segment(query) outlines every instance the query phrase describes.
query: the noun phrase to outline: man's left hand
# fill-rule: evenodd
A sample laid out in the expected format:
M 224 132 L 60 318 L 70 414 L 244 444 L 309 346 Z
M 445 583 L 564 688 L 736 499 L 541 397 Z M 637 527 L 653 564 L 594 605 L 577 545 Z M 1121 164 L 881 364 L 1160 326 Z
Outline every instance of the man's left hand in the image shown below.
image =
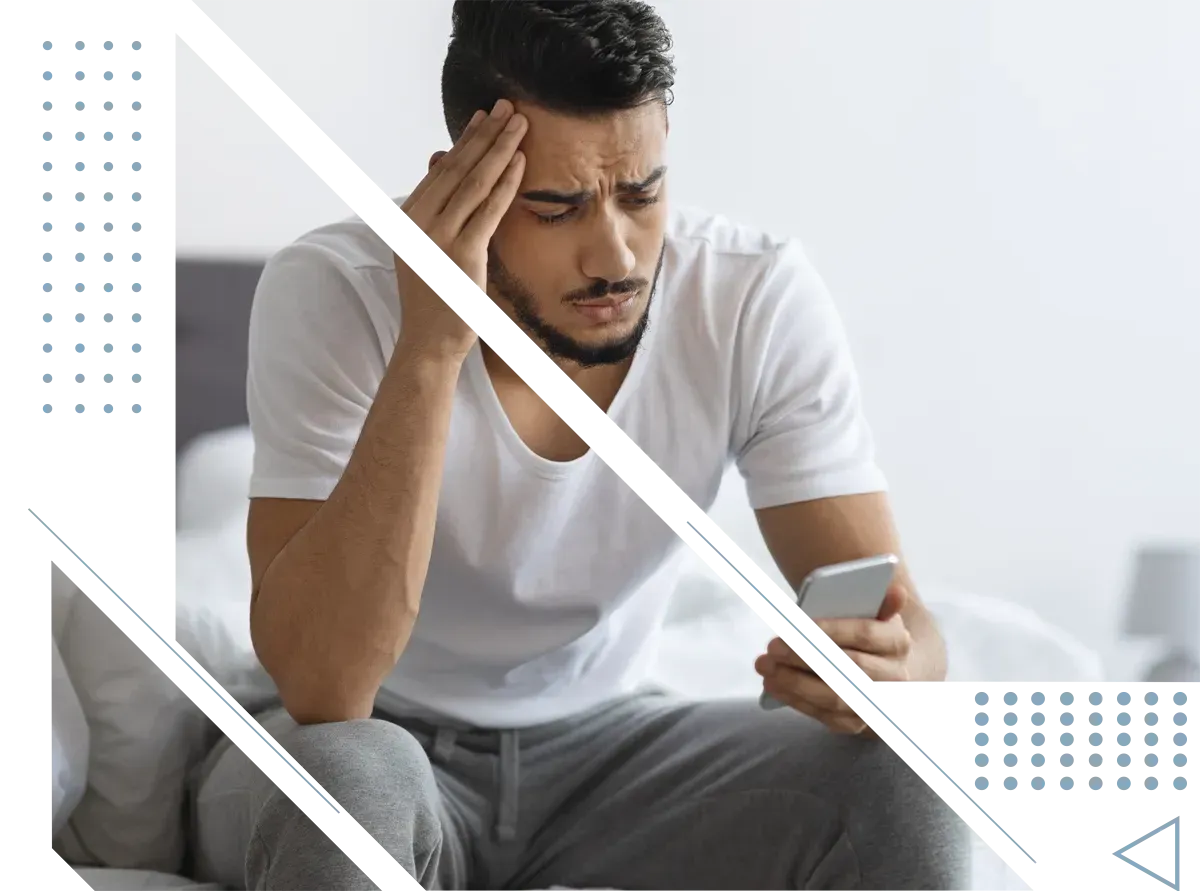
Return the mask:
M 909 660 L 912 648 L 912 638 L 900 613 L 908 599 L 906 590 L 898 584 L 892 584 L 876 619 L 839 618 L 813 620 L 873 681 L 905 681 L 911 678 Z M 764 678 L 763 689 L 778 701 L 818 720 L 837 733 L 875 736 L 865 722 L 779 637 L 768 644 L 767 652 L 756 660 L 755 669 Z

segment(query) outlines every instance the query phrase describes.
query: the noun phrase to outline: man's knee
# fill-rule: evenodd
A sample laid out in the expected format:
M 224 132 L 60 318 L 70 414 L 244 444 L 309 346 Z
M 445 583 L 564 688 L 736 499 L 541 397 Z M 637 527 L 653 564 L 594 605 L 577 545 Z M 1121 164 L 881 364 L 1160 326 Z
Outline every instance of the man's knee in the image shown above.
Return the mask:
M 857 781 L 850 783 L 851 799 L 845 802 L 849 835 L 858 854 L 866 887 L 915 888 L 957 888 L 965 886 L 969 876 L 970 842 L 969 828 L 927 783 L 889 747 L 881 741 L 863 740 L 855 756 Z
M 436 808 L 437 785 L 424 750 L 406 729 L 375 719 L 327 724 L 298 725 L 281 710 L 258 721 L 260 729 L 305 776 L 317 785 L 327 805 L 335 805 L 361 835 L 385 848 L 400 844 L 410 848 L 432 847 L 440 842 Z M 274 773 L 236 741 L 220 756 L 198 789 L 196 804 L 196 850 L 201 877 L 240 888 L 252 837 L 271 848 L 310 844 L 319 849 L 341 844 Z
M 376 718 L 343 722 L 293 726 L 275 737 L 295 760 L 339 803 L 375 835 L 375 824 L 395 824 L 399 815 L 408 815 L 415 824 L 434 820 L 437 788 L 427 755 L 418 741 L 406 729 Z

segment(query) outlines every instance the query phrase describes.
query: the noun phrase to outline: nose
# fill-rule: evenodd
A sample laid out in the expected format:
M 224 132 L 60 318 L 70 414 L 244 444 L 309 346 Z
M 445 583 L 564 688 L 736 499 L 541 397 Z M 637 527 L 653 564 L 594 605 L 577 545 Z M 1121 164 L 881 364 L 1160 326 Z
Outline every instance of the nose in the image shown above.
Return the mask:
M 636 267 L 636 256 L 629 246 L 619 217 L 609 212 L 594 214 L 592 231 L 588 233 L 582 261 L 582 270 L 589 279 L 620 282 L 632 275 Z

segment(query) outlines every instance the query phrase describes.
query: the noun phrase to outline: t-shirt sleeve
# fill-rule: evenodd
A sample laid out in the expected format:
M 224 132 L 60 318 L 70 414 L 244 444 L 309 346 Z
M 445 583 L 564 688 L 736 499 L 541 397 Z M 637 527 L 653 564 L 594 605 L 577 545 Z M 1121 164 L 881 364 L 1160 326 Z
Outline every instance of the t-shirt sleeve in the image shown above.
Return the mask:
M 254 294 L 249 327 L 247 393 L 247 409 L 255 449 L 249 496 L 325 500 L 336 486 L 349 459 L 386 367 L 383 353 L 359 288 L 364 287 L 354 267 L 320 244 L 294 243 L 274 254 L 265 265 Z
M 886 480 L 876 462 L 873 438 L 862 408 L 858 379 L 841 319 L 826 288 L 795 239 L 779 245 L 765 276 L 747 299 L 739 329 L 738 361 L 741 407 L 734 459 L 746 482 L 749 499 L 754 509 L 813 499 L 886 490 Z

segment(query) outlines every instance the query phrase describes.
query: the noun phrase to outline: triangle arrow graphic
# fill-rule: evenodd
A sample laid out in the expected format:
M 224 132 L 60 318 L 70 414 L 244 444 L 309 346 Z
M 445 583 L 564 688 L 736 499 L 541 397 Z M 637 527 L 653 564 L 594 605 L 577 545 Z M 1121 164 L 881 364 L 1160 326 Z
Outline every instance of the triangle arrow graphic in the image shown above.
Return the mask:
M 1152 826 L 1148 826 L 1127 842 L 1123 842 L 1115 848 L 1105 848 L 1104 852 L 1114 862 L 1146 877 L 1154 886 L 1167 891 L 1183 891 L 1183 812 L 1181 808 L 1169 817 L 1165 817 Z M 1147 847 L 1162 836 L 1166 836 L 1166 872 L 1152 866 L 1140 857 L 1137 851 Z

